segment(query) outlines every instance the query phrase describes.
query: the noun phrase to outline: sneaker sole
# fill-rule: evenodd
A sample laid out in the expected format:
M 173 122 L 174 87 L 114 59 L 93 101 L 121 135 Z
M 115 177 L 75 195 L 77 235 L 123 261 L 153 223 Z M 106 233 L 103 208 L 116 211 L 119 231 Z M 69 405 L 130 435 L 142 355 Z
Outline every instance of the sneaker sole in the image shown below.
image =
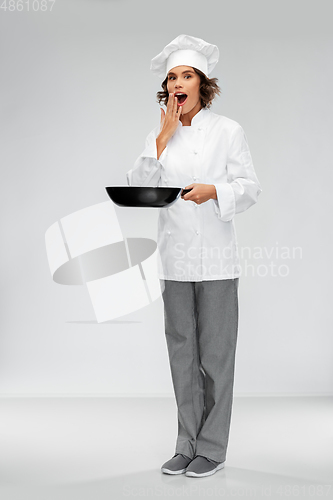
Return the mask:
M 181 474 L 185 472 L 186 472 L 186 468 L 184 469 L 174 471 L 169 469 L 165 468 L 162 467 L 161 469 L 162 473 L 175 475 L 177 474 Z
M 220 464 L 214 469 L 205 473 L 196 473 L 192 471 L 187 471 L 185 474 L 186 476 L 191 477 L 205 477 L 213 474 L 217 471 L 225 467 L 225 462 L 224 462 Z

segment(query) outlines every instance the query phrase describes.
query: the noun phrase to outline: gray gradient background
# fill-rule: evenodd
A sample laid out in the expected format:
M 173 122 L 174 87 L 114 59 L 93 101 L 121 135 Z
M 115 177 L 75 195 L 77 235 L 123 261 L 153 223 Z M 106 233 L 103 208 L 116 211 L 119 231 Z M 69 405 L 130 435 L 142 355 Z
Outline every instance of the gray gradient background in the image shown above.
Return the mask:
M 97 325 L 86 287 L 58 285 L 51 280 L 43 238 L 49 225 L 72 212 L 107 200 L 104 185 L 126 184 L 125 174 L 143 149 L 146 135 L 159 122 L 160 112 L 154 96 L 161 82 L 149 72 L 150 59 L 180 33 L 195 35 L 219 46 L 220 60 L 212 75 L 218 78 L 222 93 L 211 110 L 240 122 L 246 132 L 255 166 L 263 191 L 256 206 L 235 217 L 239 247 L 302 247 L 303 258 L 251 260 L 255 264 L 289 264 L 288 277 L 243 276 L 240 281 L 240 321 L 236 365 L 235 394 L 333 394 L 332 351 L 332 222 L 332 37 L 330 1 L 211 1 L 203 11 L 203 1 L 182 1 L 180 10 L 174 3 L 147 0 L 90 1 L 56 0 L 52 12 L 0 12 L 1 62 L 1 279 L 0 394 L 64 394 L 173 395 L 164 331 L 162 298 L 141 310 L 111 322 Z M 123 229 L 134 236 L 144 231 L 156 239 L 158 210 L 150 209 L 116 209 Z

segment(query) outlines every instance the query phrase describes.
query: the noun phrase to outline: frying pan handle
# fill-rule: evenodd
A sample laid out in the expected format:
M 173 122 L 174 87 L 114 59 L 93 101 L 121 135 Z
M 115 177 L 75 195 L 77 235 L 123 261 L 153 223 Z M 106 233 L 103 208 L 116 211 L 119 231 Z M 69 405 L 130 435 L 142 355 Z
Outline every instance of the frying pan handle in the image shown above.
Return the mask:
M 193 189 L 194 188 L 191 188 L 187 189 L 182 189 L 182 191 L 181 195 L 183 195 L 187 193 Z

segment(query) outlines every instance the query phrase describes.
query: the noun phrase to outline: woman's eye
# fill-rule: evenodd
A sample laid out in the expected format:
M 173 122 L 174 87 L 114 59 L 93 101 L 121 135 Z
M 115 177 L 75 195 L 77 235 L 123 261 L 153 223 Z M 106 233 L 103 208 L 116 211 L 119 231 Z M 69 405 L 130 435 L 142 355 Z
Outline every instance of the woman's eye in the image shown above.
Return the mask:
M 171 80 L 175 78 L 174 76 L 170 76 L 169 75 L 168 80 Z M 187 78 L 191 78 L 191 75 L 185 75 L 185 80 Z

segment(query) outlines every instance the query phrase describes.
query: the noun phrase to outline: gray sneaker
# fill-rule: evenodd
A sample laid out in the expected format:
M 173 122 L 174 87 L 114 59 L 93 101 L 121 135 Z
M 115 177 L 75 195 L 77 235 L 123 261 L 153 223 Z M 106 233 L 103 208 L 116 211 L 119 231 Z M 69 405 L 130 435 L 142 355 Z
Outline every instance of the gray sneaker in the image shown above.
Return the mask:
M 186 477 L 203 477 L 208 476 L 214 474 L 218 470 L 224 468 L 225 462 L 217 462 L 207 458 L 199 455 L 194 458 L 189 466 L 186 471 Z
M 185 472 L 192 459 L 182 454 L 175 454 L 173 458 L 166 462 L 162 465 L 161 470 L 163 473 L 170 474 L 181 474 Z

